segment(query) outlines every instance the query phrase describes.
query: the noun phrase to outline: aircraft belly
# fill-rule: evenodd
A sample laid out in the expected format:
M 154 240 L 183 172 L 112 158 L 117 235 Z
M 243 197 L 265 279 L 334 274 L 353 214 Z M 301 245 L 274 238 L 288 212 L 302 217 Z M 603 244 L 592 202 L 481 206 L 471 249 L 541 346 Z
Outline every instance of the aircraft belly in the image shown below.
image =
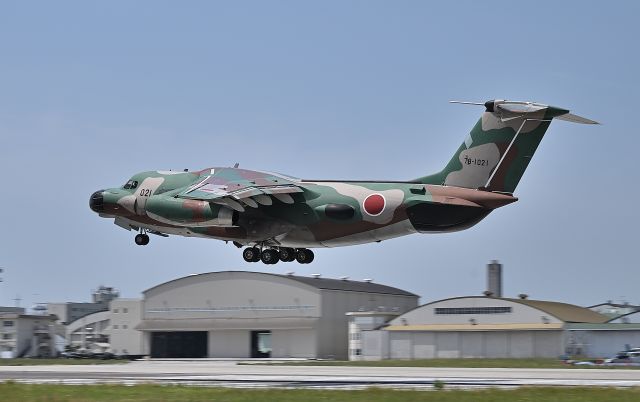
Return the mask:
M 321 243 L 326 247 L 336 247 L 345 246 L 375 242 L 386 240 L 406 235 L 415 233 L 417 232 L 409 220 L 407 219 L 376 229 L 370 230 L 365 232 L 357 233 L 332 239 L 323 240 Z
M 194 232 L 188 228 L 182 227 L 174 227 L 162 225 L 158 225 L 146 222 L 142 223 L 137 221 L 119 217 L 113 222 L 117 225 L 122 227 L 126 229 L 129 228 L 134 229 L 138 227 L 148 230 L 151 230 L 171 235 L 178 235 L 188 237 L 210 237 L 199 233 Z

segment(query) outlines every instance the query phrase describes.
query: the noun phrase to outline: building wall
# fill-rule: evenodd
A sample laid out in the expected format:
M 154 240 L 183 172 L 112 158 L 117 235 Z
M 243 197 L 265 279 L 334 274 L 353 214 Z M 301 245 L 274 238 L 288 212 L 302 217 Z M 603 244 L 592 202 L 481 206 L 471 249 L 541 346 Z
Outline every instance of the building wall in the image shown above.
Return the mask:
M 209 357 L 231 358 L 250 358 L 250 331 L 244 330 L 215 330 L 213 331 L 209 331 L 208 342 L 208 353 Z
M 143 336 L 141 332 L 135 329 L 142 319 L 142 301 L 138 299 L 116 299 L 110 302 L 110 321 L 108 333 L 111 346 L 111 352 L 116 354 L 143 355 Z
M 271 330 L 272 357 L 316 357 L 317 351 L 315 329 L 322 309 L 319 290 L 307 285 L 281 277 L 242 272 L 226 272 L 209 275 L 197 275 L 164 284 L 145 292 L 141 327 L 147 334 L 154 331 L 199 330 L 208 331 L 208 356 L 213 357 L 230 357 L 248 358 L 251 354 L 251 330 Z M 143 336 L 143 350 L 148 354 L 150 335 Z
M 296 358 L 313 358 L 317 356 L 317 339 L 316 330 L 312 328 L 304 329 L 299 329 L 277 330 L 272 331 L 272 357 L 277 358 L 283 358 L 287 357 Z
M 618 352 L 627 349 L 627 346 L 631 348 L 640 347 L 640 330 L 569 330 L 566 347 L 569 353 L 573 353 L 583 355 L 590 358 L 603 358 L 612 357 Z
M 392 331 L 376 330 L 374 331 L 363 331 L 363 356 L 365 360 L 395 359 L 461 358 L 522 358 L 545 357 L 556 358 L 564 353 L 563 330 L 527 331 Z
M 419 298 L 412 296 L 405 296 L 346 291 L 322 290 L 322 317 L 320 318 L 318 336 L 319 340 L 318 353 L 318 358 L 333 358 L 345 361 L 348 357 L 348 321 L 347 312 L 380 310 L 384 311 L 405 312 L 417 306 Z
M 59 322 L 70 323 L 82 317 L 96 312 L 108 310 L 108 303 L 81 303 L 67 302 L 65 303 L 47 303 L 47 313 L 56 315 Z
M 301 317 L 318 317 L 320 313 L 319 291 L 308 286 L 285 278 L 241 272 L 225 272 L 212 275 L 196 275 L 164 284 L 145 292 L 143 320 L 170 319 L 204 319 L 227 318 L 238 320 L 262 318 Z
M 25 315 L 8 313 L 0 314 L 0 350 L 2 357 L 47 357 L 55 355 L 54 335 L 52 324 L 55 318 L 54 316 L 46 315 Z M 4 321 L 14 323 L 10 326 L 5 326 Z
M 349 356 L 349 360 L 363 360 L 362 352 L 363 348 L 362 343 L 362 331 L 369 330 L 373 330 L 378 328 L 394 317 L 398 316 L 398 313 L 373 311 L 368 311 L 366 312 L 351 312 L 347 313 L 348 319 L 348 327 L 349 341 L 348 346 Z
M 91 348 L 93 343 L 98 342 L 108 342 L 108 336 L 111 334 L 109 328 L 110 324 L 111 312 L 107 310 L 90 314 L 83 317 L 72 322 L 66 326 L 66 337 L 67 341 L 70 345 L 86 349 Z
M 364 331 L 361 333 L 362 345 L 362 360 L 378 360 L 389 359 L 389 331 L 377 330 L 373 330 L 369 331 Z

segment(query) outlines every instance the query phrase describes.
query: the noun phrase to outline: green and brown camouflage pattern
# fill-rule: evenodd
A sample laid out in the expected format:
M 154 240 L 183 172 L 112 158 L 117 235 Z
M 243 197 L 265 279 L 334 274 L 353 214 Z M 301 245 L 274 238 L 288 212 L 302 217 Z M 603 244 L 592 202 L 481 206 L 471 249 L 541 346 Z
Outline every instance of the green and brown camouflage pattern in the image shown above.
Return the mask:
M 563 116 L 566 121 L 591 122 L 569 114 L 568 110 L 526 102 L 490 101 L 485 104 L 486 110 L 451 160 L 441 172 L 413 180 L 395 182 L 302 180 L 280 174 L 225 167 L 210 168 L 194 172 L 152 171 L 135 174 L 126 186 L 98 191 L 91 196 L 91 209 L 126 229 L 143 230 L 158 234 L 204 237 L 236 242 L 236 244 L 300 248 L 345 246 L 380 241 L 413 233 L 448 232 L 465 229 L 479 222 L 493 210 L 518 200 L 512 194 L 553 118 Z

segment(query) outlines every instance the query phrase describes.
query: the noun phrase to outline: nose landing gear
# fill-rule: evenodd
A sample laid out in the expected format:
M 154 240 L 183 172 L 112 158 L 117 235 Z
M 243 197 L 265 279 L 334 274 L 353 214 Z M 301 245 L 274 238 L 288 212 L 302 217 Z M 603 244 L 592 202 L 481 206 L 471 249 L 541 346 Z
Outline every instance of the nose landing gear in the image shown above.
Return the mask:
M 261 251 L 258 247 L 248 247 L 243 250 L 243 259 L 247 262 L 254 262 L 261 261 L 265 264 L 270 265 L 278 263 L 279 261 L 286 262 L 290 262 L 295 260 L 302 264 L 307 264 L 313 261 L 314 257 L 314 253 L 308 249 L 278 248 L 280 249 L 270 248 L 266 248 Z
M 135 236 L 134 240 L 137 245 L 146 245 L 148 244 L 150 240 L 148 235 L 145 233 L 140 233 Z

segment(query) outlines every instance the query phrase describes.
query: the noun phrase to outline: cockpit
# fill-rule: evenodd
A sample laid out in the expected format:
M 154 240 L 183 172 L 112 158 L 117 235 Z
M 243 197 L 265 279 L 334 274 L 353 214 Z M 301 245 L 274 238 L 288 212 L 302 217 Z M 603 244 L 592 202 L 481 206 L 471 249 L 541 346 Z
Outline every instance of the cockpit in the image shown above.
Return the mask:
M 135 189 L 138 185 L 138 181 L 133 180 L 129 180 L 123 187 L 125 189 Z

